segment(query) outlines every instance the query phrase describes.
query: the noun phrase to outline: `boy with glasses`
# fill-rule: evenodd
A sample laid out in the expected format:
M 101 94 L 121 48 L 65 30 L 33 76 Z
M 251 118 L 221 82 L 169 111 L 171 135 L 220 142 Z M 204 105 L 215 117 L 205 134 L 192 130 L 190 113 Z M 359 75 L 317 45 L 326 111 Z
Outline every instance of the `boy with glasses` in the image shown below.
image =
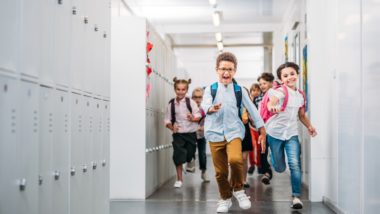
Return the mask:
M 205 126 L 205 136 L 209 143 L 214 166 L 216 173 L 216 178 L 221 199 L 218 203 L 217 212 L 227 212 L 232 205 L 232 195 L 236 198 L 241 209 L 249 209 L 251 206 L 251 202 L 245 193 L 243 187 L 243 171 L 242 140 L 245 135 L 245 128 L 240 118 L 241 107 L 245 107 L 253 119 L 260 133 L 259 139 L 259 143 L 265 144 L 266 135 L 263 121 L 258 111 L 251 101 L 247 91 L 243 90 L 239 85 L 233 83 L 233 78 L 236 72 L 237 62 L 236 58 L 232 53 L 224 52 L 217 57 L 216 64 L 216 72 L 218 76 L 218 82 L 206 88 L 201 106 L 206 111 Z M 228 179 L 229 171 L 229 166 L 231 170 L 230 182 Z

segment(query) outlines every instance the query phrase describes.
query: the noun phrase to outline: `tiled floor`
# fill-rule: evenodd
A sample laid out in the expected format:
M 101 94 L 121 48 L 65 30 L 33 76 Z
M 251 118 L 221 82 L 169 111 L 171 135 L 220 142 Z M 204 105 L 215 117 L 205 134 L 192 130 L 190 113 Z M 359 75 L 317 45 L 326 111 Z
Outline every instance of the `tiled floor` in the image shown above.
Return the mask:
M 111 202 L 111 214 L 125 214 L 129 213 L 138 214 L 152 213 L 157 214 L 202 213 L 216 213 L 216 207 L 219 196 L 217 185 L 214 176 L 213 168 L 210 163 L 210 158 L 208 158 L 209 168 L 209 175 L 211 179 L 211 183 L 203 183 L 201 179 L 199 170 L 193 174 L 186 174 L 184 177 L 184 186 L 180 189 L 173 188 L 174 178 L 165 184 L 157 191 L 145 201 L 117 201 Z M 295 214 L 305 213 L 320 214 L 327 214 L 334 213 L 321 203 L 312 203 L 307 200 L 308 191 L 306 187 L 303 188 L 303 195 L 302 199 L 305 207 L 301 210 L 294 210 L 290 208 L 290 197 L 291 191 L 289 177 L 288 173 L 279 174 L 275 174 L 271 184 L 267 186 L 259 182 L 260 176 L 256 174 L 248 178 L 252 188 L 246 189 L 247 195 L 251 196 L 252 206 L 250 210 L 241 210 L 235 200 L 229 213 L 278 214 L 284 214 L 288 213 Z

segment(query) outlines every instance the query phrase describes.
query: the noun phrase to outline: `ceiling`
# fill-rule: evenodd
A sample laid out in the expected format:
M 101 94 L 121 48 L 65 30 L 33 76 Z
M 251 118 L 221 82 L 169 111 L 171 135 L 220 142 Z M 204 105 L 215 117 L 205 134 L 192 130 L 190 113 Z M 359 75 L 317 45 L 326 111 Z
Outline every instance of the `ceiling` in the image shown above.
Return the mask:
M 264 69 L 264 52 L 263 45 L 271 47 L 273 41 L 264 38 L 264 32 L 271 32 L 278 28 L 282 21 L 285 13 L 292 0 L 218 0 L 216 7 L 211 6 L 208 0 L 122 0 L 127 6 L 130 12 L 138 16 L 146 17 L 154 26 L 161 35 L 166 35 L 171 41 L 173 49 L 179 61 L 179 65 L 188 72 L 193 79 L 200 84 L 204 84 L 215 79 L 214 74 L 210 76 L 203 74 L 214 71 L 215 65 L 215 59 L 219 52 L 216 45 L 215 32 L 221 32 L 223 36 L 224 51 L 231 51 L 237 56 L 239 64 L 238 68 L 237 79 L 248 79 L 252 82 Z M 217 28 L 213 24 L 212 15 L 215 10 L 221 12 L 221 24 Z

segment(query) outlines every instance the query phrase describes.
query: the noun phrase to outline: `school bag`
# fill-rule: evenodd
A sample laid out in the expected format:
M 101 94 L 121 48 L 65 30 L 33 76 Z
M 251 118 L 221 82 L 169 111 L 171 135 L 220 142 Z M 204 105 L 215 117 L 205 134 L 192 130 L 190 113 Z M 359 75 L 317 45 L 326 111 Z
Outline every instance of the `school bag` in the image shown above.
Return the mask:
M 260 109 L 260 114 L 265 124 L 272 116 L 273 116 L 276 114 L 268 110 L 269 97 L 268 91 L 267 91 L 264 96 L 260 104 L 259 111 Z M 280 111 L 283 112 L 286 108 L 288 102 L 289 96 L 288 90 L 286 86 L 284 85 L 276 85 L 272 88 L 275 89 L 282 88 L 283 91 L 285 95 L 285 97 L 282 105 Z M 304 99 L 304 103 L 301 107 L 301 108 L 305 108 L 306 106 L 306 97 L 303 91 L 298 89 L 298 90 L 302 95 Z
M 173 126 L 176 121 L 175 110 L 175 98 L 174 98 L 169 101 L 169 104 L 171 104 L 171 122 Z M 192 112 L 192 108 L 190 102 L 190 98 L 186 97 L 185 96 L 185 100 L 187 108 L 188 109 L 191 114 Z
M 242 93 L 241 86 L 235 83 L 233 83 L 235 96 L 236 98 L 237 105 L 239 118 L 241 118 L 241 110 L 240 112 L 242 101 Z M 215 99 L 218 87 L 218 83 L 216 82 L 210 86 L 212 98 L 213 103 L 214 102 L 214 98 Z

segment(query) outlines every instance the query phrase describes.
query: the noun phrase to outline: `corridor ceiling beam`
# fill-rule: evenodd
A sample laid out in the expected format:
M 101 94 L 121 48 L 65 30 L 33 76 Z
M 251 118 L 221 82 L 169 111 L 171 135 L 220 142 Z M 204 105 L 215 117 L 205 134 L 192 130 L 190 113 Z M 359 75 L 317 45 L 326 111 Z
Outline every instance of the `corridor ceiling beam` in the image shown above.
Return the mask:
M 278 23 L 253 24 L 223 24 L 222 26 L 216 27 L 211 24 L 193 24 L 179 25 L 175 24 L 167 25 L 155 25 L 159 32 L 163 32 L 167 34 L 177 34 L 200 33 L 213 33 L 218 32 L 227 33 L 231 32 L 234 33 L 257 32 L 272 32 L 278 30 L 280 26 Z

